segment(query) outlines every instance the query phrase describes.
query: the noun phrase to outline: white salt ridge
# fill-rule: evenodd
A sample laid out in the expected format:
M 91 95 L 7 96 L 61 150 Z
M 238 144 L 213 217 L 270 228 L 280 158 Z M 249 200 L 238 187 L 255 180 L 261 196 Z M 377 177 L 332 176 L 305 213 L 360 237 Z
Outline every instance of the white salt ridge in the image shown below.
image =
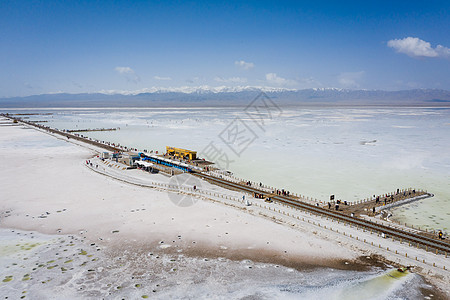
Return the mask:
M 329 298 L 334 299 L 349 299 L 363 295 L 367 298 L 381 299 L 386 297 L 415 298 L 419 296 L 417 286 L 425 286 L 421 278 L 412 274 L 401 280 L 392 279 L 381 286 L 376 279 L 383 277 L 386 271 L 377 270 L 366 272 L 344 271 L 329 269 L 319 269 L 301 272 L 288 268 L 248 261 L 235 262 L 224 259 L 199 259 L 180 256 L 150 255 L 145 259 L 133 253 L 113 257 L 114 263 L 109 262 L 112 252 L 105 256 L 103 252 L 94 251 L 87 241 L 75 240 L 70 236 L 62 235 L 45 235 L 34 232 L 0 230 L 0 237 L 15 243 L 35 242 L 33 235 L 42 242 L 43 246 L 0 257 L 0 263 L 6 263 L 0 271 L 2 278 L 13 274 L 13 280 L 7 283 L 2 283 L 1 296 L 16 299 L 24 295 L 28 298 L 37 299 L 112 298 L 139 298 L 143 295 L 149 295 L 157 299 L 177 298 L 216 299 L 233 299 L 249 296 L 271 299 L 296 299 L 300 298 L 317 299 Z M 139 260 L 140 267 L 146 270 L 140 277 L 135 274 L 136 267 L 128 263 L 132 260 Z M 79 255 L 80 249 L 84 249 L 96 259 L 83 266 L 79 263 L 86 261 L 87 255 Z M 22 281 L 26 272 L 29 276 L 29 280 Z M 57 253 L 72 260 L 60 259 Z M 61 267 L 65 267 L 66 271 L 61 271 Z M 43 267 L 36 266 L 43 263 Z M 46 267 L 56 266 L 50 269 Z

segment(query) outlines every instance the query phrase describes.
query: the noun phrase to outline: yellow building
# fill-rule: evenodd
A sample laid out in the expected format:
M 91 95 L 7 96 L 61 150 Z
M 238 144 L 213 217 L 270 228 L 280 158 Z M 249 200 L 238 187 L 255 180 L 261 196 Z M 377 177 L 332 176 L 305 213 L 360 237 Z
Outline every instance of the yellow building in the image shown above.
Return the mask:
M 173 156 L 180 158 L 192 160 L 195 160 L 197 152 L 189 150 L 178 148 L 167 146 L 166 147 L 166 153 Z

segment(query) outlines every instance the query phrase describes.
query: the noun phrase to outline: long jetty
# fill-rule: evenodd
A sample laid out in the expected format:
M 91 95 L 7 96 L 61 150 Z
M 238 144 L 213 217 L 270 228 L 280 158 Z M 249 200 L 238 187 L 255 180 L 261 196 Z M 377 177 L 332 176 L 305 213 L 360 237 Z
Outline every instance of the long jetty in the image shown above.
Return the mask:
M 450 251 L 450 244 L 448 240 L 440 240 L 434 235 L 430 235 L 422 231 L 410 231 L 387 225 L 354 216 L 348 215 L 348 212 L 329 209 L 325 207 L 304 202 L 299 200 L 299 198 L 292 195 L 284 195 L 274 194 L 270 196 L 273 201 L 294 209 L 307 212 L 315 215 L 327 218 L 365 230 L 376 233 L 382 236 L 389 237 L 400 242 L 408 242 L 411 246 L 447 256 Z M 225 188 L 251 194 L 258 193 L 267 194 L 267 190 L 256 186 L 233 182 L 229 180 L 209 175 L 204 172 L 194 171 L 193 175 Z M 57 130 L 52 128 L 13 117 L 11 115 L 1 114 L 2 116 L 52 133 L 84 142 L 109 151 L 116 151 L 120 152 L 124 150 L 119 147 L 108 145 L 79 136 Z M 423 195 L 433 196 L 432 194 L 423 191 Z
M 71 130 L 67 130 L 65 131 L 69 133 L 80 132 L 88 132 L 105 131 L 114 131 L 118 129 L 116 128 L 98 128 L 94 129 L 81 129 Z
M 9 116 L 28 116 L 43 115 L 53 115 L 53 113 L 16 113 L 14 114 L 6 114 Z
M 380 211 L 401 204 L 434 196 L 426 191 L 412 188 L 406 189 L 399 189 L 395 192 L 387 193 L 379 196 L 375 196 L 354 202 L 339 201 L 339 203 L 336 201 L 331 201 L 330 204 L 331 208 L 335 208 L 336 205 L 339 205 L 339 209 L 346 212 L 351 213 L 355 215 L 360 215 L 364 214 L 369 215 L 376 215 Z M 324 206 L 327 208 L 329 206 Z
M 16 122 L 20 122 L 37 128 L 48 132 L 62 136 L 68 139 L 72 139 L 76 140 L 93 145 L 97 147 L 102 148 L 108 151 L 120 152 L 124 150 L 119 147 L 113 146 L 85 138 L 85 137 L 72 134 L 68 132 L 64 132 L 50 127 L 34 123 L 34 122 L 24 120 L 21 118 L 14 117 L 8 114 L 0 114 L 4 117 Z

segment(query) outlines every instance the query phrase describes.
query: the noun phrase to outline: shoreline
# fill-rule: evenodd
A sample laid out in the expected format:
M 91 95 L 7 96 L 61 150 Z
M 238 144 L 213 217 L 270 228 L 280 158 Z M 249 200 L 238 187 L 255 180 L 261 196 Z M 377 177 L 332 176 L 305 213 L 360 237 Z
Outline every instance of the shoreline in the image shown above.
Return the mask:
M 61 110 L 89 110 L 93 109 L 102 110 L 100 109 L 108 110 L 125 109 L 134 110 L 149 109 L 147 110 L 156 109 L 167 109 L 171 110 L 180 109 L 184 109 L 188 110 L 193 109 L 213 109 L 236 108 L 240 109 L 248 106 L 248 103 L 242 104 L 228 105 L 222 104 L 221 106 L 218 102 L 208 105 L 200 105 L 194 102 L 194 105 L 186 106 L 182 106 L 183 103 L 175 103 L 170 106 L 166 104 L 158 104 L 151 106 L 146 105 L 138 106 L 122 106 L 120 105 L 108 107 L 97 107 L 99 106 L 86 107 L 86 102 L 79 106 L 39 106 L 33 107 L 27 106 L 16 107 L 1 105 L 0 110 Z M 348 102 L 344 103 L 322 102 L 324 103 L 286 103 L 279 105 L 280 107 L 297 108 L 325 109 L 327 108 L 350 109 L 354 108 L 359 109 L 363 109 L 402 108 L 446 109 L 450 109 L 450 104 L 445 103 L 428 103 L 393 104 L 386 103 L 370 104 L 361 104 Z

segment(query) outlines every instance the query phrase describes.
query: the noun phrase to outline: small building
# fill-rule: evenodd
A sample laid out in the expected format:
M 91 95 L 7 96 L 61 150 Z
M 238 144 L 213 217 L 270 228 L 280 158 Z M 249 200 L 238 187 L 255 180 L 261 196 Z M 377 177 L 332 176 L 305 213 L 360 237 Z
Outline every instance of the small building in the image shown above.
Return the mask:
M 101 156 L 102 158 L 107 159 L 110 157 L 110 153 L 108 152 L 103 152 Z
M 135 163 L 138 167 L 139 168 L 152 173 L 157 173 L 158 171 L 158 170 L 154 168 L 154 164 L 146 161 L 136 161 Z
M 122 163 L 129 166 L 133 166 L 135 161 L 140 160 L 140 156 L 136 153 L 132 152 L 128 152 L 126 153 L 122 153 L 120 157 L 118 158 L 118 162 Z
M 117 162 L 130 166 L 132 165 L 132 161 L 130 157 L 131 156 L 125 155 L 123 155 L 119 158 L 118 158 Z
M 179 158 L 191 160 L 195 160 L 197 157 L 196 158 L 197 152 L 195 151 L 178 148 L 167 146 L 166 147 L 166 153 L 169 155 Z

